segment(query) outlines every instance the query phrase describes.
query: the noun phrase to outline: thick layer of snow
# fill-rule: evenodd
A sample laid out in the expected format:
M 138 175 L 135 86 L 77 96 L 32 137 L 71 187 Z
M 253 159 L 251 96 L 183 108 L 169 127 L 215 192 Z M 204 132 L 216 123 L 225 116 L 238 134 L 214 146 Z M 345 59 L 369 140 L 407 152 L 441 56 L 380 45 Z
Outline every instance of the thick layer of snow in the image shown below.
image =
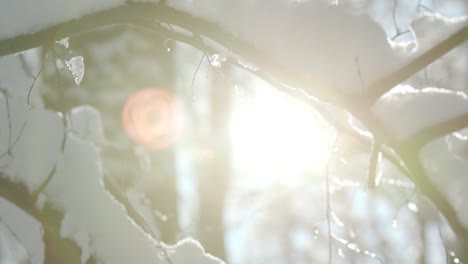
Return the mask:
M 21 244 L 9 228 L 4 224 L 0 221 L 0 263 L 28 263 L 28 254 L 25 248 Z
M 468 16 L 459 17 L 453 18 L 449 18 L 436 14 L 427 13 L 420 16 L 413 20 L 411 24 L 411 30 L 415 38 L 417 53 L 421 53 L 429 49 L 442 40 L 447 38 L 454 33 L 461 29 L 468 24 Z
M 440 16 L 426 15 L 417 18 L 411 25 L 413 33 L 419 38 L 402 49 L 413 52 L 401 57 L 392 49 L 382 28 L 367 16 L 355 16 L 348 13 L 343 8 L 320 1 L 262 0 L 255 1 L 169 0 L 166 4 L 189 14 L 209 21 L 238 36 L 261 50 L 278 62 L 284 65 L 286 75 L 289 72 L 300 73 L 308 79 L 308 84 L 321 89 L 337 89 L 346 93 L 362 92 L 365 87 L 386 76 L 400 67 L 407 61 L 436 44 L 467 23 L 467 18 L 462 18 L 449 20 Z M 120 0 L 91 1 L 51 0 L 35 1 L 31 0 L 18 2 L 11 0 L 3 4 L 0 14 L 0 40 L 23 34 L 35 32 L 41 29 L 94 12 L 124 5 L 126 1 Z M 159 2 L 149 0 L 137 2 Z M 16 16 L 21 13 L 25 16 Z
M 14 181 L 24 182 L 31 192 L 36 190 L 48 176 L 54 165 L 59 153 L 63 132 L 63 127 L 61 117 L 58 113 L 42 109 L 35 109 L 29 110 L 27 102 L 27 94 L 32 81 L 32 77 L 26 73 L 23 67 L 19 56 L 11 56 L 3 58 L 0 62 L 0 89 L 4 89 L 7 97 L 0 95 L 0 155 L 7 152 L 10 147 L 15 143 L 21 130 L 24 129 L 16 145 L 11 151 L 12 156 L 6 155 L 0 158 L 0 165 L 6 174 Z M 30 100 L 32 105 L 41 105 L 37 92 L 38 85 L 31 94 Z M 24 54 L 25 60 L 29 54 Z M 47 155 L 44 155 L 44 150 L 47 150 Z
M 63 126 L 60 114 L 40 109 L 35 109 L 28 113 L 28 117 L 26 121 L 26 126 L 22 134 L 20 139 L 13 149 L 13 156 L 22 158 L 12 158 L 5 170 L 6 175 L 10 176 L 13 181 L 25 182 L 30 191 L 36 190 L 44 181 L 48 176 L 53 168 L 58 157 L 60 151 L 63 134 Z
M 98 110 L 88 105 L 82 105 L 71 110 L 67 117 L 68 118 L 67 123 L 69 126 L 69 130 L 73 131 L 74 134 L 81 139 L 90 141 L 96 143 L 104 143 L 104 132 L 103 130 L 101 116 Z
M 142 233 L 140 229 L 129 220 L 124 209 L 105 191 L 102 181 L 102 173 L 100 165 L 100 160 L 97 150 L 93 145 L 74 136 L 69 133 L 63 154 L 58 161 L 56 173 L 46 188 L 44 193 L 52 204 L 65 213 L 61 226 L 61 235 L 65 238 L 69 238 L 76 241 L 82 249 L 82 263 L 85 263 L 90 254 L 94 255 L 96 259 L 103 263 L 164 263 L 158 260 L 158 255 L 160 250 L 156 248 L 156 243 Z
M 42 240 L 42 227 L 40 223 L 25 212 L 17 207 L 11 202 L 0 197 L 0 237 L 2 237 L 1 233 L 3 228 L 9 229 L 11 234 L 17 242 L 17 243 L 21 245 L 24 252 L 18 252 L 17 256 L 25 255 L 30 260 L 26 262 L 14 262 L 13 252 L 8 252 L 8 247 L 13 247 L 15 243 L 4 241 L 0 241 L 0 263 L 24 263 L 39 264 L 43 263 L 45 246 Z M 6 233 L 3 237 L 6 239 L 8 236 Z M 9 254 L 12 254 L 11 259 L 8 259 Z
M 445 121 L 468 113 L 468 96 L 463 92 L 437 88 L 426 88 L 419 90 L 415 89 L 408 85 L 400 85 L 386 94 L 377 102 L 373 108 L 374 113 L 389 131 L 398 139 L 403 140 L 425 129 L 441 123 Z
M 29 69 L 22 67 L 19 55 L 10 55 L 0 60 L 0 87 L 8 96 L 0 96 L 0 156 L 0 168 L 3 172 L 1 177 L 6 177 L 15 182 L 19 182 L 27 186 L 30 192 L 36 191 L 44 183 L 55 167 L 55 171 L 50 181 L 40 196 L 37 207 L 42 208 L 45 202 L 62 211 L 64 215 L 60 228 L 61 235 L 76 242 L 82 250 L 81 260 L 84 264 L 91 254 L 101 263 L 168 263 L 164 251 L 168 254 L 174 264 L 182 264 L 192 260 L 198 260 L 194 264 L 205 263 L 220 264 L 222 262 L 204 253 L 200 245 L 192 240 L 186 240 L 174 246 L 161 245 L 140 229 L 128 216 L 125 210 L 106 190 L 103 185 L 103 177 L 99 152 L 94 143 L 102 143 L 103 137 L 101 116 L 97 110 L 89 106 L 79 106 L 66 115 L 65 128 L 62 115 L 42 108 L 38 93 L 40 86 L 39 81 L 31 94 L 32 109 L 28 109 L 27 94 L 33 78 L 26 71 L 38 72 L 38 69 Z M 16 235 L 34 263 L 42 263 L 41 248 L 34 248 L 30 245 L 41 238 L 25 239 L 22 231 Z M 6 216 L 1 214 L 2 221 L 13 226 L 15 230 L 27 230 L 15 227 L 22 223 L 16 213 L 11 213 Z M 62 153 L 64 129 L 67 129 L 65 145 Z M 8 149 L 10 145 L 13 155 L 3 155 Z M 7 105 L 11 122 L 11 131 L 9 125 Z M 38 224 L 27 223 L 32 229 Z M 23 56 L 26 60 L 30 54 L 26 52 Z M 25 123 L 23 133 L 18 136 Z M 6 205 L 0 201 L 0 208 Z M 10 237 L 9 233 L 1 238 Z
M 325 4 L 320 1 L 290 1 L 282 0 L 272 1 L 268 0 L 252 1 L 217 1 L 205 0 L 201 1 L 176 0 L 167 2 L 169 5 L 217 24 L 250 43 L 264 52 L 283 65 L 287 72 L 298 72 L 308 77 L 309 83 L 322 89 L 336 88 L 346 92 L 362 92 L 363 85 L 368 85 L 387 74 L 400 65 L 400 61 L 391 48 L 382 29 L 367 16 L 352 16 L 339 7 Z M 362 82 L 358 73 L 361 72 Z M 385 60 L 385 64 L 380 63 Z
M 287 72 L 298 72 L 307 76 L 310 83 L 321 89 L 338 89 L 346 93 L 362 92 L 364 87 L 392 72 L 407 61 L 446 37 L 467 22 L 466 18 L 451 21 L 435 16 L 427 16 L 420 18 L 413 23 L 413 29 L 418 39 L 412 44 L 407 57 L 400 57 L 390 46 L 382 29 L 367 17 L 358 17 L 349 15 L 339 8 L 314 1 L 260 0 L 256 1 L 168 0 L 169 5 L 192 15 L 211 21 L 255 46 L 283 65 Z M 68 134 L 63 155 L 59 153 L 63 132 L 62 116 L 42 109 L 28 110 L 26 99 L 32 73 L 24 73 L 18 59 L 13 56 L 2 59 L 1 64 L 9 66 L 0 68 L 0 88 L 6 89 L 11 97 L 0 99 L 0 109 L 10 108 L 11 131 L 2 127 L 0 138 L 0 154 L 5 152 L 11 144 L 11 135 L 18 135 L 22 124 L 27 121 L 24 133 L 13 150 L 13 156 L 4 156 L 0 161 L 11 179 L 25 183 L 31 191 L 36 190 L 56 165 L 56 172 L 44 193 L 44 199 L 63 211 L 65 216 L 61 226 L 62 236 L 76 241 L 82 248 L 82 262 L 86 262 L 90 254 L 105 263 L 165 263 L 165 257 L 157 247 L 157 243 L 144 233 L 128 217 L 124 209 L 106 191 L 102 183 L 102 172 L 97 149 L 89 141 L 100 137 L 99 130 L 87 135 L 88 128 L 71 126 L 79 136 Z M 402 86 L 385 95 L 374 107 L 374 112 L 398 138 L 403 139 L 421 130 L 468 111 L 467 96 L 463 93 L 434 88 L 419 90 L 406 86 Z M 57 0 L 28 0 L 20 1 L 6 0 L 0 10 L 0 40 L 38 31 L 47 27 L 88 14 L 125 4 L 123 0 L 85 1 Z M 167 248 L 173 263 L 222 263 L 204 254 L 200 245 L 190 240 L 185 240 L 176 246 Z M 72 112 L 70 121 L 77 119 L 77 123 L 87 124 L 88 114 L 95 123 L 94 113 L 87 111 L 78 111 L 75 116 Z M 1 125 L 9 122 L 7 112 L 2 110 L 0 117 Z M 33 89 L 32 104 L 40 107 L 39 100 Z M 441 175 L 438 167 L 430 168 L 431 161 L 426 166 L 437 175 Z M 457 208 L 467 202 L 452 199 Z M 47 156 L 41 152 L 45 149 L 51 151 Z
M 7 0 L 1 2 L 0 17 L 0 40 L 14 37 L 25 34 L 34 33 L 43 29 L 68 20 L 77 19 L 87 14 L 112 8 L 124 4 L 126 0 L 83 0 L 79 1 L 67 0 L 42 0 L 38 1 L 32 0 Z

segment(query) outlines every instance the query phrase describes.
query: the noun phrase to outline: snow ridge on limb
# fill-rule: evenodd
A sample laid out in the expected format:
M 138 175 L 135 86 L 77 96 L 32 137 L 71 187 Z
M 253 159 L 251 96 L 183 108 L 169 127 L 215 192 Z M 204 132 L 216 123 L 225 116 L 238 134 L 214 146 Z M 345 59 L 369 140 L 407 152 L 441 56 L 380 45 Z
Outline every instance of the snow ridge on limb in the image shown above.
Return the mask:
M 374 83 L 370 86 L 367 98 L 368 102 L 375 102 L 376 100 L 398 84 L 406 80 L 451 50 L 464 42 L 468 39 L 468 16 L 451 19 L 438 15 L 430 14 L 426 14 L 415 19 L 411 25 L 411 31 L 415 37 L 413 42 L 399 44 L 391 43 L 396 52 L 401 54 L 406 57 L 399 68 L 395 71 Z M 426 28 L 430 28 L 429 32 Z
M 468 114 L 468 96 L 464 92 L 438 88 L 430 87 L 418 90 L 408 85 L 399 85 L 379 99 L 373 107 L 373 111 L 377 117 L 398 141 L 403 141 L 412 137 L 422 131 L 429 129 L 447 121 Z
M 143 18 L 159 19 L 164 22 L 180 26 L 218 40 L 230 50 L 246 55 L 253 53 L 265 54 L 251 61 L 288 85 L 305 89 L 307 93 L 321 99 L 347 108 L 352 107 L 352 100 L 346 100 L 340 97 L 347 95 L 359 98 L 369 104 L 397 84 L 409 77 L 407 72 L 416 72 L 447 51 L 447 47 L 439 50 L 436 56 L 421 61 L 416 65 L 406 63 L 412 60 L 413 56 L 403 57 L 391 48 L 382 29 L 367 16 L 353 16 L 336 6 L 331 6 L 318 1 L 302 2 L 281 0 L 271 1 L 222 1 L 204 0 L 195 2 L 186 0 L 168 0 L 162 5 L 135 3 L 127 4 L 116 1 L 108 5 L 115 8 L 87 8 L 91 10 L 103 10 L 96 13 L 82 12 L 82 21 L 57 19 L 54 23 L 61 26 L 46 28 L 36 34 L 0 41 L 0 55 L 19 51 L 23 45 L 39 45 L 53 38 L 60 38 L 83 31 L 109 24 L 140 24 Z M 232 41 L 233 37 L 245 40 L 245 44 L 254 47 L 254 51 L 245 53 Z M 451 26 L 459 22 L 452 20 Z M 179 14 L 176 10 L 182 11 L 185 15 Z M 86 2 L 79 5 L 93 4 Z M 461 39 L 451 44 L 456 45 Z M 35 32 L 32 27 L 29 33 Z M 242 56 L 250 59 L 253 56 Z

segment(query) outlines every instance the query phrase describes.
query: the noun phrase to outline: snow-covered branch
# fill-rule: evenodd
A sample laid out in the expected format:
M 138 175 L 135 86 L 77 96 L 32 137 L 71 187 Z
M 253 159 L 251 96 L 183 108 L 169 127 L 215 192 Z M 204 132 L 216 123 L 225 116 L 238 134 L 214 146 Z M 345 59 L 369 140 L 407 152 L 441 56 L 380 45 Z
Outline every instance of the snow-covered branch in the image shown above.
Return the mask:
M 74 20 L 58 21 L 39 30 L 0 40 L 0 56 L 19 52 L 91 30 L 115 24 L 126 24 L 145 28 L 163 36 L 185 42 L 207 53 L 218 53 L 220 46 L 249 61 L 257 70 L 246 68 L 288 94 L 305 101 L 309 100 L 330 103 L 347 111 L 360 121 L 374 137 L 382 140 L 382 152 L 396 164 L 414 181 L 417 186 L 438 208 L 447 219 L 454 231 L 466 242 L 468 235 L 466 228 L 461 224 L 453 207 L 428 178 L 419 160 L 418 151 L 422 145 L 433 139 L 468 126 L 466 112 L 437 122 L 427 127 L 419 127 L 415 130 L 399 132 L 396 128 L 386 126 L 393 113 L 398 126 L 407 129 L 401 121 L 404 111 L 396 112 L 391 109 L 392 100 L 379 104 L 378 100 L 393 88 L 463 42 L 468 38 L 468 26 L 464 26 L 434 46 L 406 60 L 398 59 L 389 46 L 381 28 L 366 17 L 351 17 L 335 7 L 312 3 L 289 6 L 280 1 L 271 4 L 273 15 L 284 7 L 286 14 L 292 17 L 291 24 L 274 24 L 260 14 L 249 13 L 245 21 L 239 21 L 238 17 L 231 17 L 250 10 L 248 4 L 238 6 L 234 13 L 223 21 L 223 12 L 203 6 L 204 2 L 190 12 L 188 8 L 170 1 L 173 5 L 131 3 L 118 5 L 110 9 L 101 9 L 85 14 Z M 302 15 L 304 25 L 295 31 L 288 27 L 301 20 L 295 19 L 295 14 Z M 370 139 L 347 129 L 354 136 L 367 143 L 371 143 Z M 227 62 L 241 66 L 246 66 L 232 56 Z M 328 115 L 323 115 L 338 127 L 345 127 Z M 349 44 L 344 52 L 337 52 L 344 42 Z M 373 111 L 373 107 L 381 110 L 384 118 Z M 230 11 L 231 6 L 219 7 L 221 11 Z M 255 5 L 263 5 L 270 1 L 256 1 Z M 202 43 L 199 38 L 210 39 L 209 43 Z M 272 32 L 268 30 L 277 26 L 279 31 Z M 302 31 L 311 26 L 311 32 Z M 326 24 L 330 30 L 321 29 Z M 392 154 L 394 149 L 399 157 Z M 232 22 L 239 23 L 237 28 Z M 307 13 L 313 9 L 314 14 Z M 336 30 L 341 30 L 342 36 Z

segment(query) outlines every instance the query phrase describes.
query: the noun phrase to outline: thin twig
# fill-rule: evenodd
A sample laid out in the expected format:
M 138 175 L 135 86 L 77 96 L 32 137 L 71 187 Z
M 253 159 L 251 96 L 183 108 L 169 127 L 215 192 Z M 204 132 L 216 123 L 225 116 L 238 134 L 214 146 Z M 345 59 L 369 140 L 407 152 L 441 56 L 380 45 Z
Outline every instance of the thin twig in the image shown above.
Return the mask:
M 392 10 L 392 17 L 394 26 L 397 34 L 399 34 L 400 30 L 398 24 L 397 25 L 396 15 L 396 11 L 398 4 L 398 0 L 394 0 Z
M 27 97 L 28 108 L 31 109 L 32 107 L 30 101 L 30 97 L 32 90 L 33 89 L 36 82 L 38 78 L 42 72 L 44 68 L 46 56 L 48 52 L 49 46 L 48 48 L 48 44 L 46 47 L 46 51 L 44 52 L 42 57 L 41 66 L 37 74 L 32 76 L 33 77 L 33 81 L 30 87 L 28 92 Z
M 22 127 L 17 135 L 16 139 L 15 140 L 11 145 L 9 149 L 4 153 L 1 156 L 0 154 L 0 159 L 7 155 L 11 155 L 12 157 L 12 150 L 15 146 L 19 140 L 26 126 L 27 121 L 25 120 Z
M 195 102 L 194 87 L 195 80 L 198 72 L 200 68 L 204 57 L 205 57 L 205 53 L 203 53 L 201 57 L 197 67 L 193 75 L 192 81 L 191 84 L 192 98 L 192 100 L 193 104 Z
M 411 31 L 409 30 L 403 30 L 405 31 L 398 32 L 390 39 L 393 41 L 399 37 L 406 34 L 411 33 Z
M 400 36 L 411 32 L 410 30 L 406 30 L 402 31 L 401 30 L 397 22 L 396 15 L 397 8 L 398 4 L 398 0 L 394 0 L 393 5 L 392 12 L 392 16 L 393 22 L 395 29 L 396 33 L 395 36 L 392 37 L 391 40 L 395 40 L 396 38 Z
M 56 174 L 56 171 L 59 160 L 56 160 L 54 166 L 46 179 L 32 195 L 32 196 L 37 202 L 40 193 L 44 192 L 43 191 L 49 183 L 54 175 Z M 67 131 L 66 124 L 66 118 L 62 116 L 63 131 L 63 135 L 60 150 L 61 150 L 60 154 L 63 154 L 65 150 L 65 146 L 68 133 Z
M 8 147 L 7 151 L 10 156 L 11 156 L 11 136 L 12 132 L 11 117 L 10 109 L 9 104 L 9 95 L 7 90 L 2 88 L 0 88 L 0 91 L 3 95 L 5 99 L 6 105 L 5 104 L 7 114 L 8 122 Z
M 169 264 L 173 264 L 168 252 L 151 228 L 146 219 L 139 211 L 135 209 L 125 195 L 123 195 L 115 185 L 111 181 L 104 177 L 104 186 L 107 191 L 120 203 L 124 206 L 129 217 L 137 226 L 141 228 L 141 230 L 150 236 L 154 239 L 156 243 L 156 247 L 161 250 L 164 257 Z
M 361 89 L 364 93 L 365 91 L 365 84 L 362 74 L 359 61 L 359 57 L 357 56 L 356 55 L 355 61 L 357 73 L 360 81 L 361 87 Z
M 1 216 L 0 217 L 0 224 L 2 224 L 7 228 L 10 230 L 10 234 L 14 237 L 15 240 L 20 243 L 25 242 L 23 241 L 22 241 L 13 228 L 8 225 L 8 223 L 1 223 L 4 222 Z M 30 262 L 31 258 L 31 254 L 28 249 L 23 251 L 26 255 L 26 257 Z
M 444 249 L 446 257 L 446 263 L 450 263 L 451 262 L 450 259 L 451 257 L 449 252 L 449 248 L 445 239 L 442 232 L 441 225 L 443 223 L 439 222 L 438 229 L 439 236 L 444 246 Z
M 422 8 L 423 9 L 424 9 L 429 12 L 432 12 L 432 10 L 428 7 L 426 5 L 422 4 L 422 0 L 419 0 L 417 4 L 417 10 L 420 14 Z

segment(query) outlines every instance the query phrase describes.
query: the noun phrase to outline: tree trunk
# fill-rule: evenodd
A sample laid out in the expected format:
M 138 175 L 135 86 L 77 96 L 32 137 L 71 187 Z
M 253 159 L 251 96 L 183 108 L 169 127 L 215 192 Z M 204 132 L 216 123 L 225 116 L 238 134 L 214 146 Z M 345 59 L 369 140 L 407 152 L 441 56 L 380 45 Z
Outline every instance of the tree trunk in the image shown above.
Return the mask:
M 198 185 L 200 196 L 199 238 L 208 253 L 225 260 L 224 236 L 223 213 L 224 204 L 230 170 L 230 142 L 228 130 L 228 125 L 230 106 L 230 97 L 231 93 L 230 88 L 220 79 L 223 77 L 218 74 L 214 74 L 211 95 L 211 130 L 208 139 L 211 153 L 208 158 L 203 161 L 200 167 Z

